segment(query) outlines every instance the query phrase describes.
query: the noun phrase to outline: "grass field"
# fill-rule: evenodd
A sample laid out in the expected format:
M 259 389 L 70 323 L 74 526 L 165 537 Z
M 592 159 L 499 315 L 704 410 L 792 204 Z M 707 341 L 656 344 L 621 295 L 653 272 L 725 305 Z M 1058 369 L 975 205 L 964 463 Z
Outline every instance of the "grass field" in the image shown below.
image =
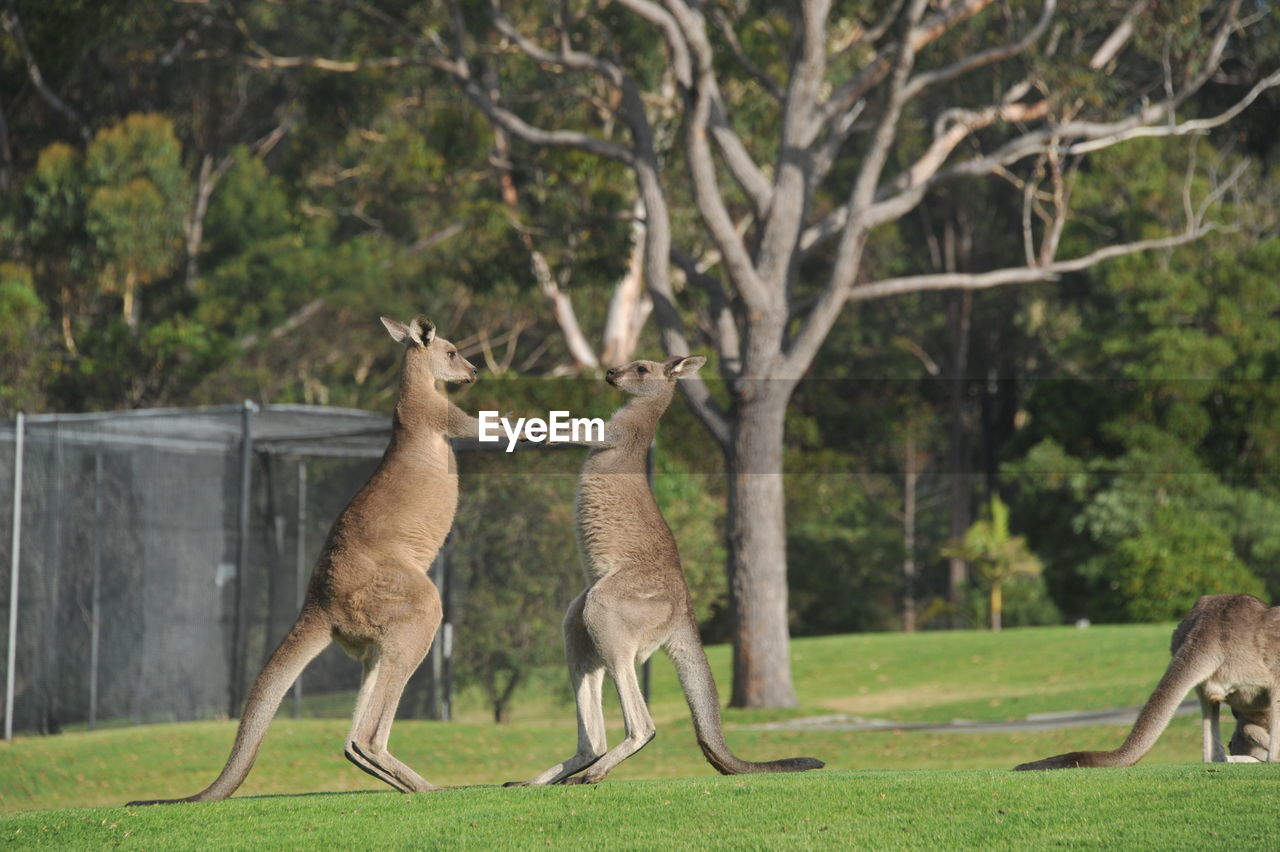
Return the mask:
M 595 788 L 500 789 L 497 782 L 530 776 L 571 753 L 575 739 L 572 707 L 534 694 L 521 701 L 512 724 L 492 725 L 474 701 L 453 724 L 402 720 L 393 731 L 392 750 L 431 781 L 452 789 L 427 796 L 402 796 L 386 790 L 341 758 L 345 719 L 277 719 L 247 782 L 229 803 L 131 810 L 119 806 L 130 798 L 187 795 L 207 785 L 223 765 L 234 733 L 233 721 L 123 728 L 0 743 L 0 839 L 61 849 L 133 844 L 140 848 L 285 848 L 309 845 L 391 848 L 605 843 L 626 848 L 723 845 L 749 847 L 788 845 L 933 846 L 1111 845 L 1177 848 L 1216 842 L 1239 848 L 1272 847 L 1280 815 L 1269 803 L 1280 790 L 1280 767 L 1251 765 L 1200 766 L 1197 719 L 1178 718 L 1143 764 L 1132 769 L 1033 774 L 1007 772 L 1016 763 L 1071 749 L 1115 747 L 1126 731 L 1116 726 L 1014 732 L 757 730 L 753 722 L 836 713 L 904 722 L 1017 719 L 1035 713 L 1141 704 L 1166 665 L 1170 625 L 834 637 L 794 641 L 794 670 L 802 707 L 785 713 L 726 711 L 727 737 L 734 751 L 748 760 L 808 754 L 828 761 L 826 771 L 783 777 L 718 777 L 701 758 L 669 663 L 655 658 L 652 705 L 658 738 Z M 710 649 L 719 682 L 727 684 L 728 649 Z

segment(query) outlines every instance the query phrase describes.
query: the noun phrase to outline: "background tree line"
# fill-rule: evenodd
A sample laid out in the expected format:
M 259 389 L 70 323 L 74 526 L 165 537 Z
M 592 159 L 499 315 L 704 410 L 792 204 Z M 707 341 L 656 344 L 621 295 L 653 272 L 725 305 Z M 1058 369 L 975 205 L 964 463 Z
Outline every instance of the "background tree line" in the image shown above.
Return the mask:
M 241 397 L 387 408 L 397 361 L 368 323 L 378 313 L 426 312 L 492 374 L 467 401 L 506 410 L 541 410 L 554 398 L 607 412 L 616 400 L 586 388 L 602 365 L 682 347 L 711 353 L 719 370 L 663 422 L 660 496 L 692 563 L 715 566 L 700 597 L 708 637 L 736 642 L 735 704 L 786 704 L 785 634 L 985 624 L 1001 577 L 1005 624 L 1175 618 L 1205 591 L 1277 592 L 1277 311 L 1280 283 L 1274 146 L 1280 40 L 1267 3 L 1030 2 L 648 3 L 536 4 L 528 9 L 410 2 L 5 2 L 0 49 L 0 404 L 7 410 L 84 410 L 221 402 Z M 1041 572 L 972 571 L 962 538 L 1003 503 L 1005 539 L 1022 535 Z M 475 543 L 477 559 L 517 574 L 537 572 L 537 560 L 497 560 L 498 539 Z M 561 541 L 541 545 L 569 573 Z

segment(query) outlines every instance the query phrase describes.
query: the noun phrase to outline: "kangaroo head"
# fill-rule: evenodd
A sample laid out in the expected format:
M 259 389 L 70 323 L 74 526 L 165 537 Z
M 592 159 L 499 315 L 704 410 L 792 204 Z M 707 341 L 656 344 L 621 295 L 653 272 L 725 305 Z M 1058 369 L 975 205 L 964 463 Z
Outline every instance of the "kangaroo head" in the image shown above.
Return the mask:
M 633 396 L 645 397 L 668 394 L 672 391 L 675 381 L 694 375 L 706 361 L 705 356 L 672 356 L 661 362 L 638 360 L 606 371 L 606 381 L 611 385 Z
M 424 316 L 418 314 L 407 325 L 384 316 L 380 318 L 392 338 L 406 347 L 406 363 L 428 371 L 437 379 L 454 383 L 470 383 L 475 381 L 477 372 L 475 366 L 465 359 L 451 342 L 436 336 L 434 324 Z

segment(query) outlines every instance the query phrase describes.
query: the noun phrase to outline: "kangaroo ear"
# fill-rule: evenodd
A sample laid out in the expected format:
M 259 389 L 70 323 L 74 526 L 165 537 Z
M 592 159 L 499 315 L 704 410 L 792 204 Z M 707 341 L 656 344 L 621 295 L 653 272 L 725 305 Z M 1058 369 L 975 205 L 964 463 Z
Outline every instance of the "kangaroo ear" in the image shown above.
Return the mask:
M 391 319 L 385 316 L 381 316 L 380 319 L 382 323 L 394 340 L 398 343 L 402 343 L 410 337 L 410 328 L 401 322 Z
M 684 379 L 696 374 L 706 361 L 705 356 L 696 355 L 692 356 L 674 356 L 664 361 L 664 371 L 668 377 L 676 379 Z
M 435 337 L 436 328 L 434 324 L 423 315 L 418 315 L 414 317 L 409 326 L 410 337 L 420 345 L 425 347 L 429 345 Z

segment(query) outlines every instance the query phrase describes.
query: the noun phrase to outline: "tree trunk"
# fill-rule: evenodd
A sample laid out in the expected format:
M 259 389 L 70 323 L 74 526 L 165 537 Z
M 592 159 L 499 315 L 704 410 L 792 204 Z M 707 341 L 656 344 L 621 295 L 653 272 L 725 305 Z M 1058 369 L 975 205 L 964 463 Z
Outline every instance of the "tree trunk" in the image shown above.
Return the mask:
M 990 619 L 991 629 L 994 631 L 1000 631 L 1002 627 L 1002 587 L 999 581 L 993 582 L 990 597 L 990 606 L 991 610 Z
M 125 276 L 122 295 L 122 311 L 126 324 L 130 331 L 136 333 L 139 328 L 139 321 L 140 309 L 138 303 L 138 279 L 134 272 L 130 271 Z
M 509 670 L 507 682 L 499 688 L 500 674 L 494 674 L 490 690 L 491 707 L 495 724 L 505 724 L 511 721 L 511 700 L 521 680 L 521 673 L 516 670 Z
M 632 361 L 640 333 L 652 308 L 652 301 L 645 289 L 644 267 L 645 213 L 643 204 L 637 199 L 633 207 L 632 246 L 626 273 L 616 286 L 611 299 L 602 340 L 601 366 L 609 367 L 623 364 Z
M 729 461 L 728 514 L 729 573 L 732 608 L 735 615 L 733 630 L 733 679 L 731 705 L 735 707 L 788 708 L 797 704 L 790 671 L 784 489 L 782 465 L 786 394 L 758 386 L 740 400 Z
M 952 320 L 955 330 L 955 349 L 952 361 L 952 379 L 950 399 L 950 518 L 949 532 L 951 540 L 960 540 L 970 525 L 970 501 L 965 417 L 964 413 L 966 376 L 968 365 L 972 300 L 972 292 L 967 290 L 958 294 L 952 306 Z M 968 566 L 964 559 L 954 556 L 949 559 L 948 598 L 951 610 L 951 627 L 961 627 L 960 618 L 964 590 L 968 577 Z
M 917 611 L 916 588 L 918 569 L 915 560 L 916 532 L 916 492 L 919 476 L 916 449 L 916 437 L 914 428 L 909 428 L 906 436 L 903 515 L 903 538 L 904 554 L 903 571 L 902 630 L 907 633 L 914 633 L 917 628 Z

